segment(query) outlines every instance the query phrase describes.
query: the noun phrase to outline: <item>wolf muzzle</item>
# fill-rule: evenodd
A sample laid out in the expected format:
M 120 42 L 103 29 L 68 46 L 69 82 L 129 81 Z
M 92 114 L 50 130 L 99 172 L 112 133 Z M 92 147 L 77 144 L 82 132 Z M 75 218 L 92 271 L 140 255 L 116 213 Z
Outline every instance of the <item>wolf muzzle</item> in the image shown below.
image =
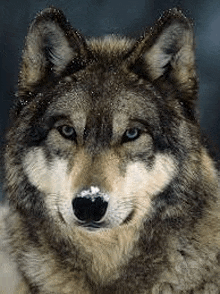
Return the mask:
M 94 224 L 100 222 L 104 217 L 106 213 L 108 205 L 108 198 L 109 198 L 107 194 L 100 192 L 99 188 L 95 187 L 92 186 L 92 187 L 88 189 L 84 189 L 79 193 L 77 195 L 73 200 L 72 202 L 73 210 L 74 214 L 78 221 L 82 222 L 85 224 Z

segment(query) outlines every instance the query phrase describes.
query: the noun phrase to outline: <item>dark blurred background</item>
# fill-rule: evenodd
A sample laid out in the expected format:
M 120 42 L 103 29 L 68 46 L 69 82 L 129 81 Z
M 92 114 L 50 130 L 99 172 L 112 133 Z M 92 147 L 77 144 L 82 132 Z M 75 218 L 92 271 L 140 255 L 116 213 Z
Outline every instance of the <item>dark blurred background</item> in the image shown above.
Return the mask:
M 86 36 L 100 36 L 106 34 L 126 34 L 134 37 L 140 35 L 146 27 L 152 25 L 155 20 L 160 17 L 164 10 L 174 7 L 178 7 L 182 8 L 186 15 L 194 20 L 195 25 L 196 47 L 196 53 L 200 86 L 200 99 L 199 103 L 201 123 L 202 127 L 217 148 L 220 148 L 220 0 L 168 0 L 164 1 L 158 0 L 77 0 L 70 1 L 62 0 L 47 1 L 43 0 L 1 0 L 0 7 L 0 59 L 1 63 L 0 74 L 0 145 L 3 141 L 3 131 L 8 123 L 8 115 L 9 109 L 13 102 L 16 86 L 17 78 L 24 40 L 28 26 L 37 12 L 48 6 L 53 5 L 62 9 L 73 26 Z

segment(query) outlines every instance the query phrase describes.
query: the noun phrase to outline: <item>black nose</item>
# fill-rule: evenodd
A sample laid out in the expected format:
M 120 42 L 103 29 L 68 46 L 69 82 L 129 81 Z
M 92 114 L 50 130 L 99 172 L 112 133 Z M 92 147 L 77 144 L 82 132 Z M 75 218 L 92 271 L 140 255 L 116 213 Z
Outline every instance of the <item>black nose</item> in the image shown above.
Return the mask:
M 100 197 L 93 198 L 81 197 L 76 197 L 72 202 L 74 213 L 77 218 L 81 221 L 88 222 L 97 222 L 101 220 L 105 214 L 107 209 L 108 203 L 109 202 L 104 201 L 104 199 Z

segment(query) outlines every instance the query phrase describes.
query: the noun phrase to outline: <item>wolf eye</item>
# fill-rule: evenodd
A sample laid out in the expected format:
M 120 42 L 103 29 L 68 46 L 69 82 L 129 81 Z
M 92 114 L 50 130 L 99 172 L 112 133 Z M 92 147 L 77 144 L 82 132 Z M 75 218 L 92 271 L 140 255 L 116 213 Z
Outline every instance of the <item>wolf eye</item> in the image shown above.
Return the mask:
M 141 130 L 137 128 L 131 128 L 127 130 L 126 131 L 124 134 L 122 139 L 123 143 L 130 141 L 137 140 L 135 139 L 139 138 L 140 134 L 141 134 Z
M 76 138 L 76 133 L 74 128 L 70 126 L 66 125 L 64 125 L 59 127 L 58 126 L 58 130 L 63 137 L 70 140 L 75 140 Z

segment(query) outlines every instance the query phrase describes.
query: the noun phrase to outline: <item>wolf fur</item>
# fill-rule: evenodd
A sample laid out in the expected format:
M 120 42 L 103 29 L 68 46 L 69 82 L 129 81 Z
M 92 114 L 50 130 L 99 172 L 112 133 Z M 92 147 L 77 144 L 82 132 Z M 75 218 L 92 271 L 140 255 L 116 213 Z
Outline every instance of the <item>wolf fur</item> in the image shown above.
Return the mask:
M 206 148 L 202 142 L 196 104 L 198 90 L 195 63 L 193 29 L 191 21 L 184 16 L 180 10 L 174 9 L 168 11 L 138 40 L 113 36 L 95 39 L 86 39 L 73 29 L 60 10 L 51 7 L 38 14 L 29 29 L 24 49 L 18 86 L 18 96 L 12 113 L 11 126 L 7 132 L 4 159 L 6 199 L 0 211 L 1 219 L 1 253 L 0 293 L 83 294 L 131 293 L 144 294 L 220 294 L 220 193 L 218 171 Z

